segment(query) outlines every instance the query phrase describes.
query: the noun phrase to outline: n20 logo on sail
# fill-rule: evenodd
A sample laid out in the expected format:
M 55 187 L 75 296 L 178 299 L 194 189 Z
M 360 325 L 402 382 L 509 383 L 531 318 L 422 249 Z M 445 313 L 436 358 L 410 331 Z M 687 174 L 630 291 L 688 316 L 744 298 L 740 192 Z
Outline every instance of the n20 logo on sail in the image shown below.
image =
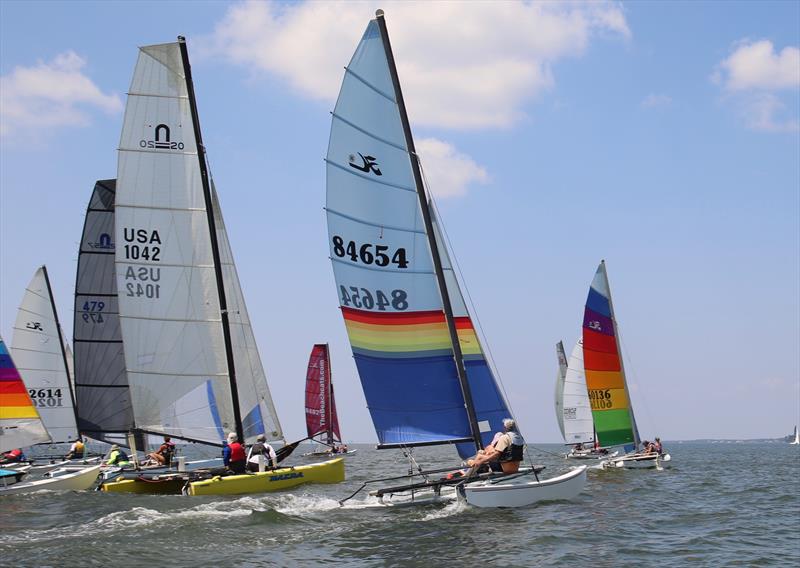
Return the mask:
M 147 149 L 153 149 L 184 150 L 184 143 L 171 141 L 170 132 L 170 128 L 164 124 L 158 124 L 155 129 L 155 133 L 154 140 L 140 140 L 139 144 L 140 148 Z

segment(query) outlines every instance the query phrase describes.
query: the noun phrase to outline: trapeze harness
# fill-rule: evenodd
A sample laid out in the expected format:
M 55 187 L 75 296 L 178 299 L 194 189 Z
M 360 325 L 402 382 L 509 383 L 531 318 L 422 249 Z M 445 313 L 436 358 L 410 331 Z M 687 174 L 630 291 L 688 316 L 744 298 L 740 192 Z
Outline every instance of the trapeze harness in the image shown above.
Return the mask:
M 510 437 L 511 442 L 501 454 L 498 460 L 500 462 L 519 462 L 523 460 L 524 440 L 517 432 L 511 431 L 505 433 Z

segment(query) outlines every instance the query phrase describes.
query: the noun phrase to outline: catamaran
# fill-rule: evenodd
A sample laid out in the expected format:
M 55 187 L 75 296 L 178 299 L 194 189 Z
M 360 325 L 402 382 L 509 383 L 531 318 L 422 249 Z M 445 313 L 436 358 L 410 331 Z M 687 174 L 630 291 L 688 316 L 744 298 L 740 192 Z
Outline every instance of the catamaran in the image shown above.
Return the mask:
M 135 428 L 141 431 L 220 447 L 228 432 L 234 432 L 242 443 L 253 443 L 262 433 L 271 441 L 285 441 L 268 388 L 242 291 L 202 140 L 186 43 L 181 36 L 177 42 L 141 47 L 129 92 L 120 143 L 115 208 L 115 255 L 119 309 L 128 387 Z M 236 494 L 279 490 L 311 481 L 332 483 L 344 480 L 344 466 L 342 458 L 296 468 L 286 468 L 244 475 L 224 475 L 218 470 L 154 473 L 142 480 L 143 473 L 126 473 L 121 480 L 103 483 L 102 490 L 109 491 L 203 494 Z
M 58 316 L 46 266 L 41 266 L 35 272 L 25 291 L 15 322 L 11 348 L 11 352 L 31 398 L 34 402 L 53 444 L 74 442 L 78 437 L 76 410 L 66 346 Z
M 622 360 L 618 328 L 612 302 L 605 261 L 601 261 L 591 284 L 586 302 L 584 319 L 582 328 L 583 358 L 587 388 L 591 405 L 597 445 L 601 448 L 624 447 L 626 454 L 603 462 L 605 467 L 648 468 L 660 468 L 672 460 L 669 454 L 650 451 L 643 447 L 635 419 Z
M 305 413 L 308 438 L 324 449 L 312 451 L 303 456 L 329 456 L 333 454 L 346 455 L 354 453 L 358 450 L 347 450 L 342 443 L 333 389 L 329 351 L 328 344 L 314 344 L 309 359 L 307 370 L 305 392 Z
M 798 431 L 798 427 L 799 426 L 795 425 L 794 430 L 794 434 L 792 439 L 790 442 L 791 445 L 800 445 L 800 434 Z
M 400 448 L 409 453 L 414 447 L 441 444 L 456 444 L 463 459 L 490 444 L 493 432 L 502 430 L 502 419 L 512 416 L 486 359 L 462 295 L 444 243 L 442 230 L 426 194 L 382 9 L 367 28 L 346 70 L 332 119 L 327 159 L 327 216 L 330 253 L 340 306 L 361 382 L 381 449 Z M 525 476 L 479 488 L 482 483 L 434 476 L 444 470 L 420 471 L 421 481 L 372 492 L 381 499 L 397 493 L 414 496 L 420 489 L 439 498 L 442 487 L 460 485 L 467 501 L 486 506 L 503 501 L 504 507 L 525 504 L 554 495 L 554 488 L 569 486 L 570 496 L 579 493 L 585 482 L 585 468 L 579 468 L 550 485 Z M 499 496 L 521 489 L 509 505 Z
M 13 449 L 50 442 L 52 438 L 45 427 L 38 411 L 40 407 L 38 401 L 41 397 L 32 398 L 29 390 L 23 381 L 3 340 L 0 336 L 0 451 L 2 453 Z M 100 465 L 90 467 L 62 468 L 49 474 L 48 478 L 32 481 L 20 481 L 32 466 L 21 469 L 0 469 L 0 495 L 17 494 L 45 489 L 52 490 L 79 490 L 88 489 L 96 481 Z
M 600 448 L 597 442 L 584 369 L 583 356 L 583 340 L 578 339 L 568 361 L 562 341 L 557 344 L 556 349 L 559 365 L 556 386 L 555 404 L 557 420 L 565 443 L 572 447 L 565 457 L 571 459 L 605 459 L 616 456 L 618 452 L 610 453 L 606 448 Z

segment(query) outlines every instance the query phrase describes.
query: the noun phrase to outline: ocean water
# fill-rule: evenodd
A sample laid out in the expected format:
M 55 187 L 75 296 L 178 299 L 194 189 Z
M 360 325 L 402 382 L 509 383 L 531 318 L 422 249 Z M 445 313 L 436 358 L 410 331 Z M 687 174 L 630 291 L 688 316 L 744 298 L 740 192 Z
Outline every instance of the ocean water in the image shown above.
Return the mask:
M 237 497 L 190 497 L 105 494 L 100 492 L 42 493 L 0 497 L 0 565 L 45 567 L 122 566 L 378 566 L 601 566 L 800 566 L 800 446 L 778 443 L 685 443 L 665 443 L 674 460 L 670 469 L 590 471 L 585 491 L 575 501 L 550 503 L 519 509 L 476 509 L 456 502 L 412 507 L 381 507 L 364 492 L 340 507 L 338 502 L 368 479 L 404 474 L 409 464 L 398 450 L 375 451 L 371 446 L 357 445 L 358 453 L 347 457 L 347 481 L 339 485 L 305 485 L 288 492 Z M 567 461 L 555 455 L 561 445 L 531 445 L 528 450 L 535 463 L 547 465 L 543 478 L 567 470 Z M 438 467 L 455 463 L 451 448 L 419 448 L 414 455 L 423 466 Z

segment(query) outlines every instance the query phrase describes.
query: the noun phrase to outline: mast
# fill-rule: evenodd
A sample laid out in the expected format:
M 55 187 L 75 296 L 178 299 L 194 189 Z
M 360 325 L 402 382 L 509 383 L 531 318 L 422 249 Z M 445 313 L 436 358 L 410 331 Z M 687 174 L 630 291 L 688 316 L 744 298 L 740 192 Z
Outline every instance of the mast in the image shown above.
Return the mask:
M 62 359 L 67 377 L 67 384 L 69 390 L 76 430 L 76 434 L 80 437 L 80 432 L 78 431 L 78 419 L 76 401 L 73 388 L 73 379 L 70 375 L 69 367 L 66 356 L 64 345 L 64 339 L 55 304 L 51 286 L 47 269 L 45 265 L 41 265 L 44 275 L 51 307 L 53 311 L 56 327 L 58 334 L 60 349 L 62 355 Z
M 240 443 L 245 442 L 236 379 L 232 343 L 226 297 L 217 234 L 209 177 L 205 155 L 205 150 L 202 140 L 194 90 L 186 43 L 184 36 L 178 36 L 178 40 L 186 83 L 190 109 L 194 131 L 208 223 L 210 230 L 210 237 L 218 295 L 230 386 L 232 398 L 236 434 Z
M 638 430 L 633 412 L 633 408 L 629 389 L 627 383 L 619 332 L 618 330 L 617 321 L 614 311 L 613 302 L 610 290 L 610 286 L 605 265 L 604 258 L 601 262 L 606 289 L 608 293 L 608 300 L 612 323 L 614 330 L 616 345 L 619 356 L 620 368 L 625 386 L 625 391 L 628 402 L 629 415 L 630 415 L 634 437 L 634 442 L 637 452 L 640 442 Z M 595 433 L 595 440 L 597 438 Z
M 439 251 L 436 244 L 431 215 L 416 152 L 394 58 L 389 38 L 383 10 L 378 9 L 376 15 L 398 105 L 405 138 L 408 149 L 421 210 L 435 271 L 452 346 L 459 382 L 464 400 L 473 439 L 477 450 L 483 449 L 483 445 L 473 401 L 463 361 L 463 356 L 458 336 Z
M 333 445 L 333 440 L 332 417 L 333 413 L 332 408 L 332 375 L 330 367 L 329 344 L 325 343 L 325 356 L 326 374 L 325 378 L 326 382 L 327 398 L 326 404 L 327 420 L 326 424 L 327 428 L 327 441 L 329 445 Z

